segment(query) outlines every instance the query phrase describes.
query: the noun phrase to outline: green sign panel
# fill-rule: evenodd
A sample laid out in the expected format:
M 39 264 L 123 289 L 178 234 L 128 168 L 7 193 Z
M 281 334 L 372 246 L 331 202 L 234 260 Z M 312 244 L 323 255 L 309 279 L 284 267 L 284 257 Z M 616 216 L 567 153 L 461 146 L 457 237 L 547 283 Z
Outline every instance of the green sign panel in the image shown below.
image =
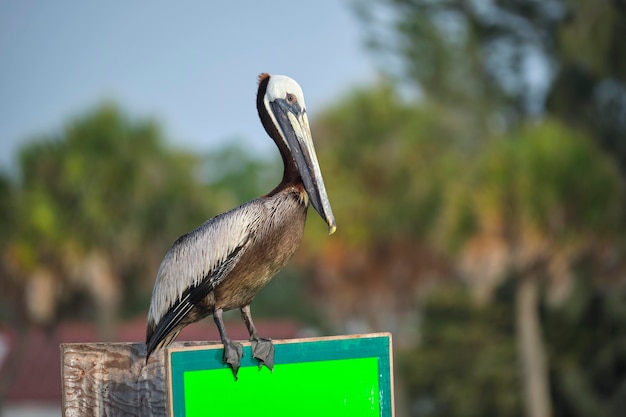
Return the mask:
M 252 359 L 250 345 L 244 343 L 244 354 L 238 374 L 238 380 L 234 379 L 231 369 L 222 363 L 223 345 L 217 345 L 168 349 L 169 407 L 171 415 L 176 417 L 217 416 L 320 416 L 393 416 L 393 399 L 391 345 L 391 335 L 387 333 L 361 335 L 275 341 L 275 362 L 273 372 L 264 367 L 259 370 L 258 362 Z

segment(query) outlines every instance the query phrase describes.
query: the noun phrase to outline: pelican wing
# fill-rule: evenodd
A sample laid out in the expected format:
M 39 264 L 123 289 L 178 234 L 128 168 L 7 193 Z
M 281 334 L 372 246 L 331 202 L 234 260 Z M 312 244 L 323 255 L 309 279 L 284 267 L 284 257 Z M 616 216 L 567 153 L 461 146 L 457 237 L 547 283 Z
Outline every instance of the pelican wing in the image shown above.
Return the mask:
M 257 229 L 264 205 L 246 204 L 235 209 L 212 218 L 193 231 L 177 239 L 165 256 L 158 271 L 148 316 L 148 324 L 146 341 L 148 354 L 161 344 L 166 344 L 178 334 L 172 333 L 188 313 L 218 285 L 225 279 L 237 263 Z

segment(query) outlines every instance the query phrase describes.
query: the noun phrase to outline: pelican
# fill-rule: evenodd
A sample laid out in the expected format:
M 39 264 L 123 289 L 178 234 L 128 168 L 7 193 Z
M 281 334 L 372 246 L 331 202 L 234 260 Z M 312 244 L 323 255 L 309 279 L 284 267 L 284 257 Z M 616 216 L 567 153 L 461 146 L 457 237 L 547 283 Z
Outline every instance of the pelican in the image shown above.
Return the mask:
M 178 238 L 166 254 L 157 273 L 147 320 L 146 361 L 154 350 L 169 345 L 186 325 L 212 315 L 224 346 L 223 362 L 231 367 L 236 379 L 242 353 L 242 345 L 228 338 L 223 320 L 223 311 L 239 309 L 250 336 L 253 357 L 272 370 L 274 361 L 274 348 L 271 340 L 259 337 L 251 316 L 250 305 L 256 295 L 288 261 L 299 245 L 303 234 L 309 202 L 328 225 L 330 234 L 334 233 L 336 226 L 312 140 L 302 89 L 294 80 L 286 76 L 263 73 L 259 77 L 256 105 L 262 124 L 279 149 L 284 167 L 282 181 L 269 193 L 210 219 L 191 232 Z

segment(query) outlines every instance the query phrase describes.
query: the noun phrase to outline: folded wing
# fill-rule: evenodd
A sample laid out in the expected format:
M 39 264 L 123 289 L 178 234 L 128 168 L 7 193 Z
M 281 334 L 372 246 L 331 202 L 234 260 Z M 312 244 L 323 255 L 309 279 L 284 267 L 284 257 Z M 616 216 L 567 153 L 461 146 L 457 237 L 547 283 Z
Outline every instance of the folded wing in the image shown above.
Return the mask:
M 177 239 L 165 256 L 158 271 L 148 315 L 148 322 L 146 340 L 148 357 L 155 348 L 169 344 L 178 334 L 177 325 L 218 285 L 226 279 L 243 254 L 257 230 L 263 205 L 249 203 L 228 212 L 212 218 L 193 231 Z

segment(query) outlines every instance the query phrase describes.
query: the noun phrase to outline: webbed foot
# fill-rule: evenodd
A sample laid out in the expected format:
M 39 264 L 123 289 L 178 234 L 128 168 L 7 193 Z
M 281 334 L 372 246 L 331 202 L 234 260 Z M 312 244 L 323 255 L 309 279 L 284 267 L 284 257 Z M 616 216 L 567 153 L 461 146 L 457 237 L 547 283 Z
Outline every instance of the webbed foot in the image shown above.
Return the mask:
M 224 345 L 223 363 L 231 366 L 235 379 L 237 381 L 237 376 L 238 370 L 240 366 L 240 361 L 243 355 L 242 344 L 228 340 Z
M 252 356 L 259 360 L 259 370 L 264 364 L 271 370 L 273 370 L 274 362 L 274 346 L 271 339 L 257 338 L 251 340 Z

